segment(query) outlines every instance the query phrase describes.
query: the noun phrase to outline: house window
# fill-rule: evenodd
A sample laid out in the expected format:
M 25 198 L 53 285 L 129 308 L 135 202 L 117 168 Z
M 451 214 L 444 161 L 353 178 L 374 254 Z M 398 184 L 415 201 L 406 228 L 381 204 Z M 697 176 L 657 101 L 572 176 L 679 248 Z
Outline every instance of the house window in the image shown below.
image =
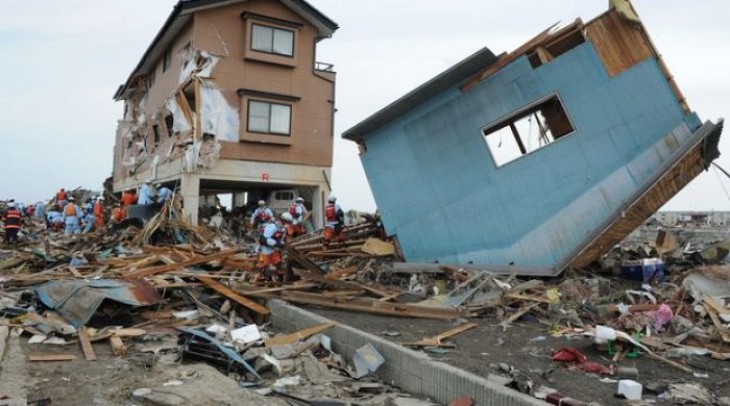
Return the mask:
M 159 126 L 157 125 L 153 125 L 154 142 L 155 144 L 159 144 L 160 140 L 161 136 L 160 138 Z
M 169 68 L 170 68 L 172 60 L 172 52 L 170 48 L 168 48 L 165 52 L 163 59 L 163 72 L 164 72 Z
M 294 42 L 294 32 L 289 30 L 253 24 L 252 27 L 252 37 L 251 50 L 262 52 L 287 56 L 293 56 Z
M 487 126 L 482 130 L 495 163 L 499 167 L 517 159 L 524 155 L 542 148 L 562 137 L 573 132 L 574 128 L 560 100 L 556 94 L 535 102 L 500 120 Z
M 291 115 L 291 106 L 289 105 L 250 100 L 248 104 L 248 123 L 247 127 L 249 132 L 264 133 L 279 135 L 290 135 Z

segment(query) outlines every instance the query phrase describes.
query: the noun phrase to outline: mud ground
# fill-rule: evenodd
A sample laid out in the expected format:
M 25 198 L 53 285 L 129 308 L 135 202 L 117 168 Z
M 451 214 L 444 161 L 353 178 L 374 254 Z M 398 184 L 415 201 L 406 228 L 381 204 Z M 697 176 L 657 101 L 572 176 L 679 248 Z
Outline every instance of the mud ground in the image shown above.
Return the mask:
M 97 361 L 86 361 L 77 343 L 63 346 L 36 344 L 27 344 L 28 337 L 11 333 L 6 343 L 6 350 L 0 366 L 0 392 L 7 394 L 13 399 L 27 400 L 30 405 L 35 401 L 50 399 L 52 405 L 97 405 L 101 406 L 132 405 L 202 405 L 206 406 L 241 405 L 287 405 L 283 401 L 273 398 L 264 398 L 238 386 L 236 382 L 210 366 L 200 363 L 182 364 L 177 361 L 177 355 L 158 350 L 173 345 L 176 339 L 172 338 L 169 342 L 153 342 L 130 345 L 129 354 L 125 357 L 114 357 L 108 342 L 92 344 L 97 356 Z M 75 361 L 49 362 L 28 362 L 27 355 L 37 353 L 69 353 L 77 356 Z M 132 392 L 141 388 L 151 389 L 153 397 L 142 398 L 134 397 Z M 154 352 L 138 353 L 145 347 L 159 351 Z
M 505 363 L 521 371 L 534 381 L 534 389 L 543 385 L 557 390 L 563 394 L 587 402 L 596 402 L 602 405 L 628 405 L 629 401 L 613 397 L 618 383 L 604 383 L 600 381 L 601 377 L 578 370 L 571 370 L 551 360 L 552 353 L 566 346 L 577 348 L 587 356 L 589 360 L 607 365 L 611 363 L 607 354 L 598 352 L 591 340 L 585 338 L 571 339 L 551 337 L 547 332 L 547 326 L 534 322 L 517 322 L 504 331 L 495 317 L 468 321 L 478 323 L 477 327 L 462 333 L 449 340 L 458 346 L 444 355 L 428 354 L 433 358 L 486 378 L 489 374 L 504 375 L 497 367 L 499 363 Z M 645 386 L 697 382 L 705 386 L 717 397 L 730 397 L 730 362 L 714 360 L 708 357 L 693 357 L 686 362 L 699 374 L 708 374 L 708 378 L 698 378 L 651 359 L 644 355 L 636 359 L 625 359 L 616 365 L 622 367 L 637 367 L 639 374 L 638 380 Z M 421 319 L 391 317 L 308 307 L 304 308 L 331 319 L 382 337 L 393 342 L 408 342 L 434 336 L 464 323 Z M 673 405 L 673 401 L 658 399 L 656 404 Z M 657 398 L 644 390 L 644 399 Z M 400 333 L 394 337 L 386 333 Z

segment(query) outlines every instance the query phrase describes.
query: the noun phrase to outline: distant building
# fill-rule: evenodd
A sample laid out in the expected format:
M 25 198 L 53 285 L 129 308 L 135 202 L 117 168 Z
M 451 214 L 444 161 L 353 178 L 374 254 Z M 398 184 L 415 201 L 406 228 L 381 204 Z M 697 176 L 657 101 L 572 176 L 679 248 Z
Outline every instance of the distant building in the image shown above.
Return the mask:
M 667 226 L 683 226 L 687 225 L 698 226 L 708 226 L 717 227 L 730 226 L 730 212 L 726 211 L 661 211 L 652 216 L 658 221 L 660 225 Z

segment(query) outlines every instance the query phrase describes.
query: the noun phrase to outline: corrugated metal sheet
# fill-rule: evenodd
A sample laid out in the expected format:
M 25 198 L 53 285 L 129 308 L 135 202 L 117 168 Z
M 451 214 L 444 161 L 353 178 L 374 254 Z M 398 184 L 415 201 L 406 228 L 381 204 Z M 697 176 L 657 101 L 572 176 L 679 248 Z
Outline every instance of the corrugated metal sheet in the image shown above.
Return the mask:
M 87 280 L 54 280 L 37 287 L 35 291 L 43 304 L 50 308 L 55 310 L 77 328 L 85 324 L 89 321 L 103 301 L 107 299 L 132 306 L 146 306 L 158 303 L 162 299 L 157 290 L 143 281 Z

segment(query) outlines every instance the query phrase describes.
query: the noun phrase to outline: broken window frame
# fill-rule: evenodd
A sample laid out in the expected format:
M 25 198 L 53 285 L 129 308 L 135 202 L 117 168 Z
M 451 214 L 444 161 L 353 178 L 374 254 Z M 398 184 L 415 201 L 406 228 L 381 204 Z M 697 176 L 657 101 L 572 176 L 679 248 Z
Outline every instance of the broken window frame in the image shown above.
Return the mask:
M 486 125 L 480 130 L 495 165 L 499 168 L 517 160 L 522 157 L 540 150 L 575 132 L 575 126 L 557 92 L 528 104 L 517 110 Z M 518 148 L 518 153 L 505 159 L 499 157 L 490 142 L 490 137 L 494 137 L 499 134 L 504 135 L 503 130 L 509 130 Z M 525 143 L 526 139 L 519 131 L 516 124 L 523 120 L 532 118 L 536 120 L 537 129 L 539 133 L 537 147 Z M 547 108 L 554 108 L 552 113 L 546 115 Z
M 267 101 L 255 99 L 249 99 L 247 109 L 247 131 L 251 133 L 267 134 L 279 136 L 284 136 L 288 137 L 291 136 L 292 118 L 292 104 L 275 103 Z M 288 111 L 288 124 L 286 132 L 272 130 L 272 114 L 274 110 L 274 107 L 285 107 Z M 266 129 L 259 127 L 252 129 L 252 108 L 253 104 L 266 105 L 268 112 L 266 117 L 262 116 L 255 117 L 253 118 L 265 119 L 267 123 Z
M 252 51 L 293 58 L 294 56 L 295 42 L 295 32 L 292 30 L 255 23 L 251 24 L 251 41 L 250 46 Z M 277 32 L 285 33 L 291 37 L 289 41 L 284 45 L 288 45 L 289 54 L 286 51 L 282 52 L 277 51 Z M 270 40 L 270 44 L 257 44 L 257 38 L 261 39 L 260 35 L 264 35 L 259 30 L 257 35 L 257 29 L 270 31 Z M 268 40 L 269 38 L 263 38 Z

